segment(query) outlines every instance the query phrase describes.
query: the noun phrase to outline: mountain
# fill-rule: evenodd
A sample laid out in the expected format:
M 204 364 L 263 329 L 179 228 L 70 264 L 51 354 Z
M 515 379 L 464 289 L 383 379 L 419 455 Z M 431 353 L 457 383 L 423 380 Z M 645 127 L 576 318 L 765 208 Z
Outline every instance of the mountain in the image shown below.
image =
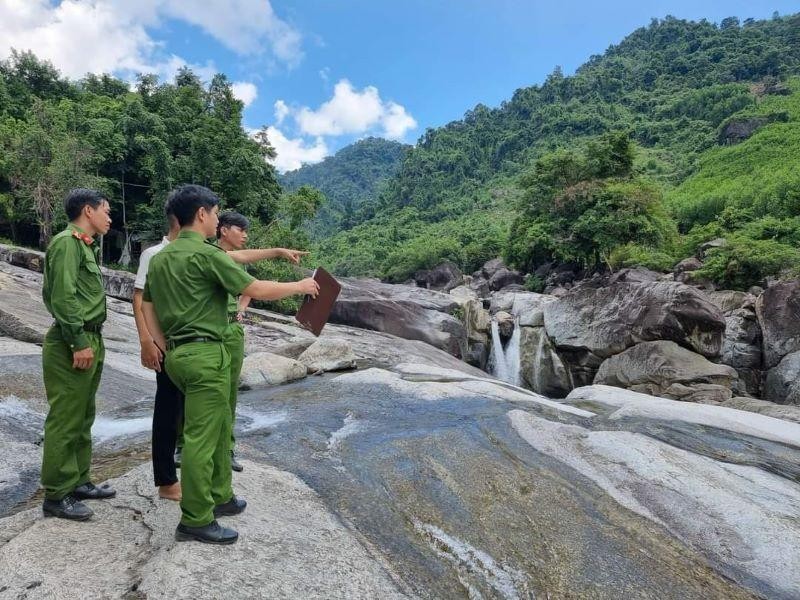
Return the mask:
M 320 163 L 308 165 L 280 176 L 279 181 L 284 188 L 292 192 L 306 184 L 322 191 L 327 200 L 315 219 L 308 225 L 313 238 L 325 237 L 337 231 L 348 229 L 355 223 L 357 211 L 364 202 L 376 197 L 386 182 L 398 172 L 410 146 L 379 138 L 369 137 L 343 148 Z
M 800 14 L 759 21 L 727 18 L 719 24 L 687 21 L 668 17 L 638 29 L 600 56 L 593 56 L 571 76 L 565 76 L 557 66 L 542 84 L 520 89 L 496 109 L 478 105 L 458 121 L 426 131 L 378 196 L 362 206 L 359 225 L 319 242 L 318 252 L 336 272 L 401 279 L 446 257 L 471 270 L 482 261 L 505 251 L 510 225 L 520 213 L 523 190 L 519 182 L 536 170 L 538 160 L 556 151 L 578 150 L 606 132 L 626 131 L 635 146 L 634 176 L 649 179 L 666 195 L 701 168 L 703 155 L 719 148 L 722 127 L 736 114 L 756 111 L 763 99 L 786 92 L 786 79 L 800 73 Z M 683 235 L 698 223 L 691 219 L 680 222 Z

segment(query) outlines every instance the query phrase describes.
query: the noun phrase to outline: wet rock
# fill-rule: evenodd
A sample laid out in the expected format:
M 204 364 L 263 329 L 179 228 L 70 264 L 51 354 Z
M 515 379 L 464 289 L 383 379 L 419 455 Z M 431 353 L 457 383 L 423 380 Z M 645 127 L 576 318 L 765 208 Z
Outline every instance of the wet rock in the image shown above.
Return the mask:
M 800 405 L 800 351 L 785 355 L 779 364 L 768 371 L 765 378 L 763 394 L 765 399 L 781 404 Z
M 245 390 L 252 389 L 259 389 L 265 387 L 283 384 L 303 378 L 308 374 L 306 365 L 298 361 L 267 352 L 257 352 L 245 356 L 240 377 L 240 388 Z
M 776 366 L 785 355 L 800 350 L 800 281 L 793 280 L 777 283 L 766 289 L 758 298 L 755 304 L 757 317 L 762 331 L 764 355 L 764 368 L 769 369 Z
M 309 373 L 317 373 L 352 369 L 356 367 L 356 357 L 349 343 L 336 339 L 320 338 L 299 356 L 298 361 L 306 365 Z
M 594 380 L 595 384 L 610 385 L 662 397 L 698 402 L 718 403 L 728 399 L 732 396 L 731 388 L 737 377 L 736 371 L 729 366 L 712 363 L 702 356 L 685 349 L 670 341 L 642 342 L 604 361 L 600 367 Z
M 521 327 L 520 348 L 520 375 L 526 388 L 548 397 L 560 398 L 566 396 L 572 388 L 568 370 L 556 352 L 543 327 L 526 327 Z

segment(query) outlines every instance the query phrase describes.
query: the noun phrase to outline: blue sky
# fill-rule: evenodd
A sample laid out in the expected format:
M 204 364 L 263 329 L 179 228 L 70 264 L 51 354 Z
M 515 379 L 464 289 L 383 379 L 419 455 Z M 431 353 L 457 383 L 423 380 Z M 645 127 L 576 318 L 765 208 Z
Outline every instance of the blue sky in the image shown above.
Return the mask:
M 479 102 L 494 107 L 520 87 L 539 83 L 558 64 L 568 73 L 655 16 L 717 21 L 728 16 L 769 18 L 774 11 L 787 14 L 800 11 L 800 1 L 739 1 L 674 0 L 662 2 L 608 0 L 601 2 L 570 0 L 408 0 L 401 2 L 373 0 L 147 0 L 0 0 L 0 57 L 12 47 L 29 47 L 74 78 L 87 71 L 109 71 L 129 79 L 138 70 L 151 70 L 168 79 L 182 63 L 191 65 L 206 79 L 215 71 L 225 72 L 236 85 L 236 93 L 246 102 L 245 125 L 249 128 L 270 127 L 270 137 L 279 152 L 277 166 L 283 170 L 319 160 L 361 137 L 377 134 L 413 144 L 425 128 L 439 126 L 458 118 Z

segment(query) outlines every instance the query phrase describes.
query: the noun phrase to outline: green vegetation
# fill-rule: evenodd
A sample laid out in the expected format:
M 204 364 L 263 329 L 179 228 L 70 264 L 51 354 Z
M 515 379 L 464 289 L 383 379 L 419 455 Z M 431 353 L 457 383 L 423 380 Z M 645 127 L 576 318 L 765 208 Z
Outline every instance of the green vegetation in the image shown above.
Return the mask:
M 320 163 L 306 166 L 301 169 L 283 174 L 278 179 L 287 190 L 296 190 L 303 186 L 311 186 L 321 191 L 327 200 L 315 218 L 308 223 L 307 227 L 313 238 L 321 239 L 336 231 L 349 229 L 360 220 L 358 213 L 362 204 L 376 197 L 389 179 L 396 174 L 409 147 L 396 142 L 370 137 L 347 146 Z
M 700 275 L 736 288 L 797 271 L 800 220 L 800 14 L 761 21 L 689 22 L 669 17 L 639 29 L 566 77 L 557 66 L 543 84 L 520 89 L 496 109 L 478 105 L 458 121 L 425 132 L 413 148 L 377 139 L 362 140 L 320 163 L 279 177 L 265 160 L 273 151 L 263 131 L 253 139 L 241 127 L 242 104 L 232 97 L 227 79 L 220 74 L 205 87 L 186 69 L 171 83 L 160 83 L 152 76 L 141 76 L 134 92 L 113 77 L 91 75 L 76 83 L 62 79 L 52 67 L 22 53 L 0 65 L 0 234 L 28 244 L 44 243 L 59 224 L 58 201 L 66 189 L 78 184 L 100 187 L 112 195 L 115 227 L 106 245 L 107 259 L 126 264 L 131 243 L 141 236 L 154 236 L 160 227 L 163 196 L 174 184 L 192 181 L 213 187 L 229 206 L 255 219 L 253 242 L 262 245 L 312 246 L 314 260 L 341 275 L 371 275 L 399 282 L 448 258 L 468 272 L 501 254 L 528 274 L 547 261 L 575 262 L 591 269 L 640 265 L 664 271 L 712 238 L 725 236 L 728 245 L 709 251 Z M 288 265 L 259 265 L 259 275 L 289 277 Z M 527 276 L 527 288 L 542 289 L 541 277 Z

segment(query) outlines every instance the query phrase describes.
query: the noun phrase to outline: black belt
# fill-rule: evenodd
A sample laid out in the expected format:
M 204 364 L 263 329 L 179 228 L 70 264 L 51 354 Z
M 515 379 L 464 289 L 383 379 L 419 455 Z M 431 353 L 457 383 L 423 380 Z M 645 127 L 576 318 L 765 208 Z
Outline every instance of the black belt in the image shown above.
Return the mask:
M 84 323 L 83 326 L 84 331 L 94 333 L 102 333 L 103 323 Z
M 220 341 L 209 337 L 193 337 L 189 338 L 184 338 L 169 340 L 167 342 L 167 350 L 173 350 L 178 347 L 185 344 L 198 342 L 202 343 L 207 342 L 216 342 Z

